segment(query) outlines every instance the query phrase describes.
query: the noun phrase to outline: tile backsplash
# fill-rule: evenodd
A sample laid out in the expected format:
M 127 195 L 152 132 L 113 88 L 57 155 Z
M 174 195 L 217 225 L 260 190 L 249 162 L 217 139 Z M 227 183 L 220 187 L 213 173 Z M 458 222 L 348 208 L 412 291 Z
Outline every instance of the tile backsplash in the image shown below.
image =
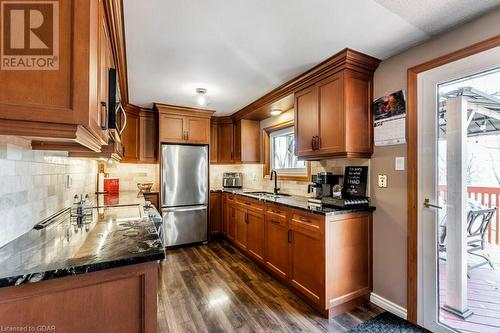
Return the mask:
M 249 189 L 262 190 L 272 192 L 275 182 L 263 177 L 263 164 L 230 164 L 226 165 L 214 164 L 210 166 L 210 188 L 214 189 L 222 187 L 222 174 L 225 172 L 243 172 L 243 187 Z M 336 174 L 344 174 L 344 166 L 369 166 L 369 159 L 328 159 L 330 160 L 314 161 L 311 162 L 311 174 L 315 174 L 319 172 L 327 171 Z M 307 185 L 310 182 L 294 181 L 288 181 L 280 180 L 278 175 L 278 186 L 281 190 L 281 192 L 294 195 L 307 196 Z M 369 193 L 369 188 L 366 192 Z
M 107 163 L 105 167 L 105 172 L 108 173 L 111 178 L 120 178 L 120 191 L 138 191 L 137 183 L 152 182 L 154 183 L 153 190 L 158 190 L 159 174 L 159 168 L 158 164 L 145 164 L 115 163 Z
M 0 217 L 0 246 L 21 235 L 32 228 L 36 223 L 62 209 L 71 205 L 75 193 L 95 193 L 96 184 L 97 162 L 90 159 L 83 159 L 69 158 L 65 152 L 31 151 L 30 141 L 18 137 L 6 136 L 0 136 Z M 66 188 L 67 174 L 72 177 L 72 188 Z

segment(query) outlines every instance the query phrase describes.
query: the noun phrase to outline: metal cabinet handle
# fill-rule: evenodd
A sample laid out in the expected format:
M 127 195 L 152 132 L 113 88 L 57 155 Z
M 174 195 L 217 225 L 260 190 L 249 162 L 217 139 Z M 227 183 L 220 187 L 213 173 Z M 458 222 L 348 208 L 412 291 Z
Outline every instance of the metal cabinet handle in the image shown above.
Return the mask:
M 319 150 L 321 145 L 320 137 L 318 136 L 316 136 L 316 150 Z
M 303 217 L 300 217 L 299 220 L 303 222 L 311 223 L 311 220 Z
M 276 224 L 280 224 L 280 221 L 273 219 L 272 218 L 271 223 Z
M 123 127 L 122 125 L 121 129 L 118 123 L 116 123 L 116 128 L 117 128 L 120 135 L 122 134 L 126 127 L 127 123 L 127 115 L 124 109 L 121 104 L 118 104 L 117 108 L 116 106 L 115 114 L 116 112 L 117 116 L 120 111 L 123 114 L 124 118 Z M 115 118 L 118 119 L 118 117 Z
M 251 206 L 252 204 L 250 202 L 246 202 L 243 204 Z
M 108 117 L 107 106 L 106 102 L 101 101 L 100 106 L 99 119 L 99 123 L 102 130 L 104 130 L 108 129 Z
M 293 232 L 290 228 L 288 231 L 288 243 L 292 243 L 293 241 Z
M 315 148 L 315 136 L 313 136 L 311 140 L 311 148 L 314 152 Z
M 282 212 L 280 210 L 272 209 L 272 212 L 278 214 Z
M 245 223 L 249 224 L 247 223 L 249 223 L 248 218 L 248 213 L 245 212 Z
M 427 197 L 424 201 L 424 206 L 427 208 L 433 208 L 442 209 L 442 206 L 434 205 L 436 204 L 431 204 L 429 199 Z

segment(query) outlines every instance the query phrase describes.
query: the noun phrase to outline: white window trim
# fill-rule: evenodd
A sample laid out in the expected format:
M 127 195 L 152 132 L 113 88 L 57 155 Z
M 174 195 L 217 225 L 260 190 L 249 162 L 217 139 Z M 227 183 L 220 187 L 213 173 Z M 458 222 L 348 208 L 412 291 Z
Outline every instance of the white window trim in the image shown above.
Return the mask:
M 269 151 L 270 157 L 269 155 L 270 170 L 275 170 L 279 174 L 284 174 L 298 176 L 307 175 L 307 165 L 303 168 L 284 168 L 274 169 L 274 146 L 273 141 L 274 137 L 289 134 L 294 134 L 294 127 L 290 126 L 279 130 L 274 131 L 269 134 Z

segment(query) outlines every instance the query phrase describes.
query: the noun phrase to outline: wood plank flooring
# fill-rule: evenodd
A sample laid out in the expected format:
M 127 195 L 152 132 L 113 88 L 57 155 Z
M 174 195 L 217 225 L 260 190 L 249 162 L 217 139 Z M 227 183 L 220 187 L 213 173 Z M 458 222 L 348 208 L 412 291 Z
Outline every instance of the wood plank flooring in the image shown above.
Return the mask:
M 336 332 L 344 332 L 384 311 L 373 304 L 367 304 L 329 320 L 320 317 L 316 312 L 280 283 L 257 266 L 226 241 L 220 240 L 205 246 L 201 246 L 167 250 L 167 256 L 160 266 L 159 281 L 160 292 L 158 306 L 158 332 L 165 332 Z

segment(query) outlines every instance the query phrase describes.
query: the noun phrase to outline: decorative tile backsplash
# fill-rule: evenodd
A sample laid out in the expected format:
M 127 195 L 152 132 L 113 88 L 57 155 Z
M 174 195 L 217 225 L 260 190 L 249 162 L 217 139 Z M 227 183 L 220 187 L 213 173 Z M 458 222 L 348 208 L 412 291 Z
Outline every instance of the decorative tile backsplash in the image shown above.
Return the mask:
M 210 188 L 218 188 L 222 187 L 222 174 L 225 172 L 243 172 L 243 184 L 244 188 L 272 192 L 275 183 L 267 177 L 263 178 L 263 164 L 234 164 L 223 165 L 215 164 L 210 166 Z M 344 174 L 344 166 L 369 166 L 369 159 L 328 159 L 330 160 L 314 161 L 311 162 L 311 174 L 315 174 L 319 172 L 331 172 L 335 174 Z M 307 185 L 310 182 L 292 181 L 286 181 L 280 180 L 278 175 L 278 186 L 281 190 L 281 192 L 294 195 L 307 196 Z M 369 193 L 369 188 L 366 192 Z
M 0 136 L 0 217 L 0 246 L 19 236 L 32 228 L 39 221 L 72 204 L 74 194 L 85 193 L 94 193 L 96 188 L 97 161 L 89 159 L 81 159 L 69 158 L 65 152 L 54 152 L 32 151 L 30 145 L 30 141 L 21 138 L 9 136 Z M 66 188 L 67 174 L 72 177 L 72 188 Z
M 105 172 L 108 173 L 111 178 L 120 178 L 120 191 L 138 191 L 137 183 L 154 182 L 153 190 L 158 190 L 159 174 L 159 168 L 158 164 L 144 164 L 114 163 L 107 163 L 105 167 Z

